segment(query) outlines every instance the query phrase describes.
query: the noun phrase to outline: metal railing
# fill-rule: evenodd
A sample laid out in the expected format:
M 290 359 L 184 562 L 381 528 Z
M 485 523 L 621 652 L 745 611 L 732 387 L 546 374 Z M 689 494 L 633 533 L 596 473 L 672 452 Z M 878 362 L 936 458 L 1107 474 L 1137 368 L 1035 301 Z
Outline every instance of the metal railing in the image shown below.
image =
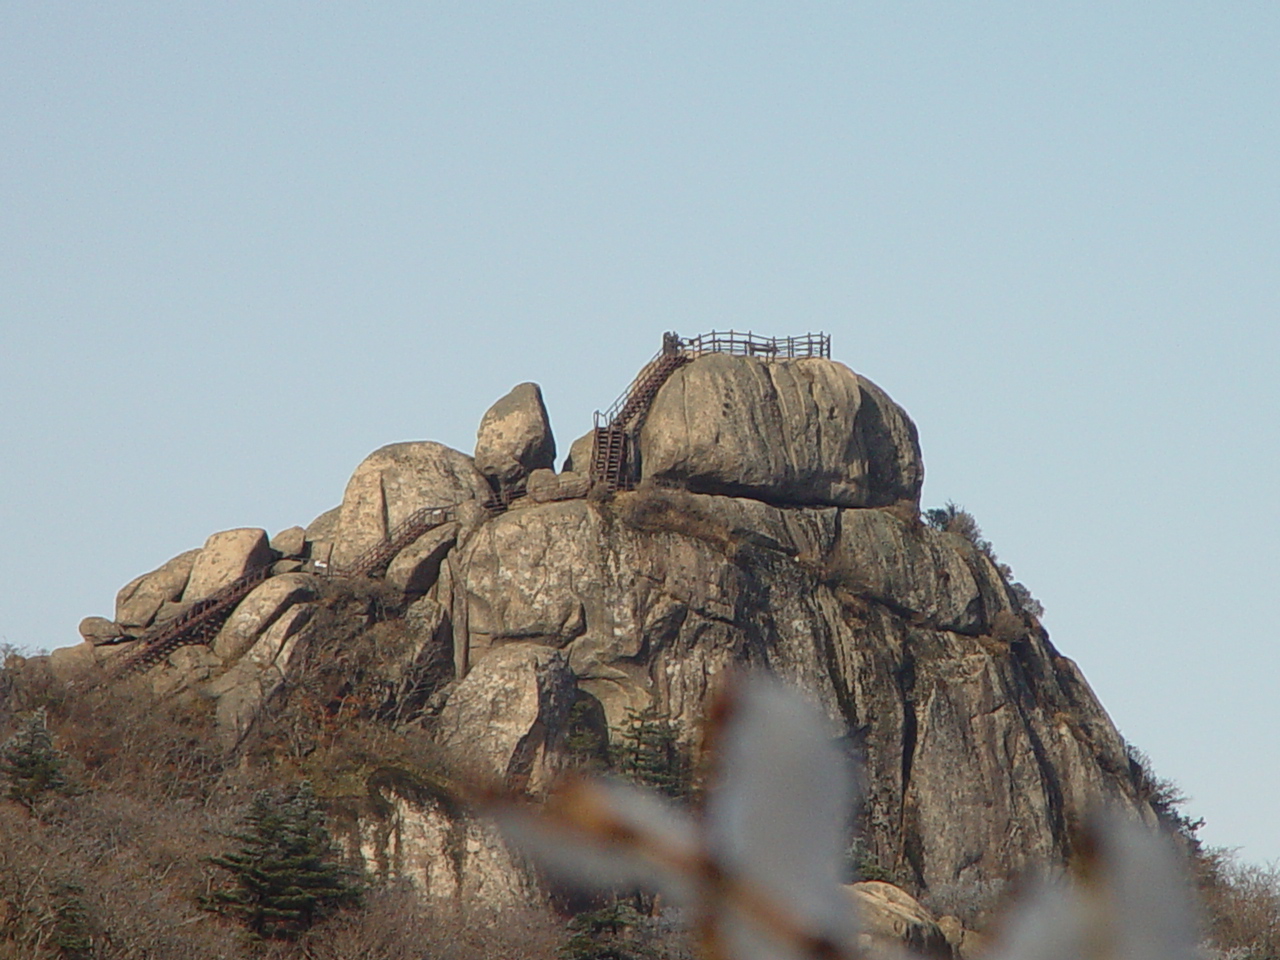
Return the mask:
M 121 680 L 150 668 L 179 647 L 209 641 L 243 598 L 271 575 L 270 564 L 252 570 L 228 584 L 210 596 L 195 603 L 176 617 L 157 625 L 139 639 L 138 648 L 127 655 L 109 673 L 109 680 Z M 425 507 L 413 512 L 388 532 L 387 537 L 372 545 L 348 563 L 340 566 L 318 566 L 314 572 L 321 576 L 360 577 L 367 576 L 384 566 L 398 553 L 427 531 L 456 519 L 456 505 Z
M 628 387 L 607 410 L 595 412 L 595 425 L 598 429 L 616 424 L 631 399 L 662 366 L 663 359 L 674 354 L 685 358 L 685 362 L 707 354 L 720 353 L 770 360 L 817 358 L 830 359 L 831 336 L 822 332 L 779 338 L 757 335 L 750 331 L 713 331 L 684 339 L 673 333 L 664 334 L 663 347 L 644 365 Z
M 456 519 L 456 505 L 424 507 L 410 514 L 389 531 L 386 538 L 375 543 L 346 564 L 331 566 L 319 572 L 324 575 L 355 578 L 367 576 L 389 562 L 393 557 L 427 531 Z M 490 509 L 494 508 L 492 504 L 486 504 Z
M 242 599 L 270 576 L 270 564 L 253 569 L 207 597 L 196 602 L 176 617 L 157 625 L 139 639 L 139 647 L 130 653 L 110 670 L 109 678 L 113 680 L 123 679 L 144 670 L 157 663 L 178 647 L 201 641 L 227 618 Z
M 593 481 L 602 481 L 612 490 L 630 486 L 636 479 L 635 438 L 658 391 L 678 368 L 703 355 L 721 353 L 767 360 L 786 360 L 830 357 L 831 335 L 818 332 L 783 338 L 763 337 L 753 332 L 730 331 L 713 331 L 690 338 L 682 338 L 672 332 L 664 333 L 662 349 L 644 365 L 628 387 L 607 410 L 595 412 L 592 461 L 590 472 Z
M 807 333 L 801 336 L 777 338 L 759 336 L 750 331 L 745 332 L 731 330 L 727 331 L 714 331 L 691 338 L 679 340 L 679 350 L 694 357 L 710 353 L 721 353 L 770 359 L 830 358 L 831 335 L 820 333 Z

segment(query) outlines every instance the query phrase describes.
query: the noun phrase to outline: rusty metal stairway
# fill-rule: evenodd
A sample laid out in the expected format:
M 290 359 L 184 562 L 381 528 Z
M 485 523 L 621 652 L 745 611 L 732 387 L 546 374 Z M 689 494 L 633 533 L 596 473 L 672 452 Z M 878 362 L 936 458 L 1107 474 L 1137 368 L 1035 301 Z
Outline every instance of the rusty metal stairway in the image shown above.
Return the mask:
M 715 331 L 684 340 L 672 332 L 664 334 L 662 349 L 644 367 L 629 387 L 607 412 L 596 412 L 590 473 L 592 483 L 602 483 L 612 492 L 633 487 L 638 479 L 637 444 L 640 429 L 658 392 L 676 370 L 699 357 L 711 353 L 723 353 L 770 361 L 830 357 L 830 336 L 822 333 L 782 338 L 770 338 L 732 330 Z
M 254 569 L 209 596 L 195 603 L 176 617 L 161 624 L 138 640 L 141 647 L 110 668 L 108 675 L 109 679 L 120 680 L 144 671 L 162 660 L 180 646 L 210 641 L 242 599 L 270 576 L 270 566 L 263 566 Z
M 625 430 L 618 426 L 595 427 L 593 443 L 593 456 L 590 473 L 593 481 L 603 481 L 611 491 L 616 491 L 623 482 L 623 472 L 627 459 L 628 436 Z
M 663 350 L 648 363 L 626 391 L 606 413 L 596 415 L 590 476 L 593 482 L 603 482 L 610 491 L 633 488 L 636 479 L 635 440 L 652 403 L 658 392 L 676 370 L 694 359 L 673 346 L 669 334 Z
M 387 538 L 369 547 L 347 564 L 331 568 L 327 571 L 328 575 L 352 578 L 370 576 L 386 566 L 395 555 L 430 530 L 457 519 L 457 505 L 424 507 L 412 513 L 389 531 Z M 485 505 L 490 509 L 495 509 L 493 501 Z
M 178 616 L 161 624 L 139 639 L 139 648 L 112 667 L 108 675 L 110 680 L 121 680 L 149 669 L 181 646 L 210 642 L 242 599 L 270 576 L 270 565 L 256 568 L 204 599 L 197 602 Z M 386 566 L 394 556 L 429 530 L 456 519 L 456 505 L 424 507 L 411 514 L 393 528 L 385 539 L 371 546 L 347 564 L 318 571 L 326 575 L 352 578 L 370 576 Z
M 713 332 L 685 340 L 673 333 L 664 334 L 662 350 L 645 365 L 630 386 L 606 413 L 596 412 L 590 475 L 592 482 L 602 482 L 612 491 L 632 488 L 637 478 L 636 439 L 657 393 L 677 369 L 707 353 L 726 353 L 772 360 L 830 356 L 830 336 L 810 333 L 802 337 L 764 338 L 748 332 Z M 181 646 L 212 640 L 240 601 L 270 576 L 270 565 L 252 570 L 139 638 L 138 646 L 109 670 L 108 679 L 122 679 L 150 668 Z M 459 504 L 421 507 L 392 528 L 385 539 L 373 545 L 346 564 L 315 571 L 329 576 L 368 577 L 383 569 L 395 555 L 431 529 L 457 519 Z M 522 489 L 497 491 L 482 507 L 489 512 L 501 512 L 526 493 Z

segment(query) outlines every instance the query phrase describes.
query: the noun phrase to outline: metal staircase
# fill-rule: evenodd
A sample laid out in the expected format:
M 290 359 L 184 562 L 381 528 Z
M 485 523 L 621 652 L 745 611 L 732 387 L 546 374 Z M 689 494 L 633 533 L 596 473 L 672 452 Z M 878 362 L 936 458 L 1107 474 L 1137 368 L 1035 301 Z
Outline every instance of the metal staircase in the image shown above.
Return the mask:
M 197 602 L 177 616 L 164 622 L 139 639 L 139 647 L 109 670 L 109 679 L 120 680 L 144 671 L 158 663 L 179 647 L 190 644 L 207 642 L 215 636 L 240 601 L 270 576 L 270 566 L 261 566 L 238 578 L 208 597 Z
M 142 672 L 157 664 L 180 646 L 210 642 L 242 599 L 270 576 L 270 565 L 256 568 L 204 599 L 197 602 L 178 616 L 159 625 L 139 639 L 137 648 L 109 670 L 108 679 L 121 680 Z M 412 513 L 390 531 L 387 538 L 371 546 L 348 563 L 316 571 L 323 575 L 353 578 L 373 575 L 386 566 L 394 556 L 429 530 L 456 519 L 456 505 L 424 507 Z
M 664 333 L 662 349 L 645 365 L 632 383 L 607 411 L 595 413 L 590 477 L 593 483 L 602 483 L 612 492 L 633 488 L 639 477 L 638 446 L 639 432 L 658 392 L 676 370 L 703 355 L 717 353 L 754 357 L 763 360 L 799 359 L 830 356 L 830 336 L 822 333 L 783 338 L 768 338 L 732 331 L 715 331 L 684 340 L 674 333 Z
M 608 411 L 596 413 L 592 457 L 589 467 L 591 482 L 603 482 L 610 491 L 633 488 L 639 476 L 638 437 L 655 396 L 676 370 L 707 353 L 725 353 L 771 360 L 830 356 L 830 336 L 810 333 L 802 337 L 765 338 L 749 333 L 715 331 L 686 340 L 673 333 L 664 334 L 662 347 Z M 270 576 L 270 565 L 252 570 L 139 638 L 136 648 L 109 669 L 108 679 L 118 680 L 146 671 L 181 646 L 211 641 L 243 598 Z M 388 532 L 387 537 L 345 564 L 315 570 L 322 575 L 354 578 L 371 576 L 384 569 L 394 556 L 429 530 L 457 519 L 459 504 L 423 507 L 408 516 Z M 522 488 L 497 492 L 482 506 L 491 513 L 501 512 L 526 493 Z

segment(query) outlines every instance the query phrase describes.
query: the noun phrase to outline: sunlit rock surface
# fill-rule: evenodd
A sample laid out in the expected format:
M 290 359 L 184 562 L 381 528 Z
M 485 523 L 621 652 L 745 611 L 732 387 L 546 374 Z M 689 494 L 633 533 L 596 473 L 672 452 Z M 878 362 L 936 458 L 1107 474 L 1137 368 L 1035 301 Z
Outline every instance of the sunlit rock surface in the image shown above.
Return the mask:
M 824 359 L 768 362 L 753 358 L 714 354 L 700 358 L 676 371 L 656 396 L 643 427 L 640 443 L 642 476 L 704 492 L 751 496 L 778 503 L 853 506 L 888 505 L 900 500 L 917 502 L 924 474 L 915 427 L 905 413 L 877 387 L 839 363 Z
M 279 537 L 278 551 L 301 555 L 332 542 L 335 566 L 349 561 L 421 507 L 457 504 L 457 520 L 426 533 L 395 556 L 377 581 L 326 580 L 281 567 L 230 614 L 213 643 L 181 648 L 154 670 L 150 685 L 161 693 L 194 689 L 214 700 L 224 746 L 237 750 L 269 705 L 285 705 L 313 671 L 326 671 L 327 697 L 361 684 L 377 722 L 424 734 L 459 768 L 536 798 L 571 760 L 567 744 L 575 710 L 616 743 L 633 713 L 651 707 L 672 720 L 690 750 L 711 698 L 729 674 L 743 668 L 766 669 L 792 683 L 823 710 L 832 732 L 865 769 L 865 801 L 859 809 L 866 854 L 909 890 L 1004 879 L 1031 865 L 1064 863 L 1074 823 L 1103 801 L 1151 820 L 1136 794 L 1123 741 L 1074 664 L 1059 653 L 986 554 L 967 539 L 922 525 L 917 509 L 923 470 L 914 424 L 880 389 L 840 364 L 825 360 L 772 362 L 713 354 L 680 368 L 659 391 L 639 439 L 643 480 L 636 491 L 588 496 L 589 437 L 574 443 L 571 474 L 550 473 L 553 446 L 537 390 L 519 388 L 490 409 L 477 448 L 478 459 L 425 440 L 382 447 L 357 466 L 339 508 Z M 441 800 L 388 789 L 377 817 L 358 823 L 366 858 L 430 891 L 494 891 L 497 898 L 525 896 L 527 879 L 475 824 L 465 825 Z M 114 621 L 90 622 L 87 636 L 106 640 L 114 622 L 133 634 L 276 554 L 259 529 L 224 532 L 122 589 Z M 82 644 L 50 662 L 67 679 L 109 669 L 137 645 Z M 488 509 L 492 479 L 498 486 L 526 483 L 528 495 L 504 513 Z

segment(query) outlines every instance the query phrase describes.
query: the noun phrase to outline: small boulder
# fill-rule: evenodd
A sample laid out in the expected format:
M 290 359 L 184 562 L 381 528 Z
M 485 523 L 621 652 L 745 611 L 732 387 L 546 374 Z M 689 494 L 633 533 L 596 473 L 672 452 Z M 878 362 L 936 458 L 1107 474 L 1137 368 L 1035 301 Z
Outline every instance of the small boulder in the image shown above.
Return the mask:
M 124 635 L 119 625 L 113 621 L 97 616 L 83 618 L 79 625 L 79 632 L 83 639 L 93 645 L 111 644 L 123 639 Z
M 307 543 L 319 541 L 333 542 L 336 537 L 341 514 L 341 505 L 319 515 L 306 527 L 304 533 Z
M 259 528 L 239 528 L 216 533 L 210 536 L 196 558 L 182 598 L 186 602 L 204 599 L 252 570 L 270 563 L 276 558 L 269 544 L 266 531 Z
M 892 884 L 880 881 L 865 881 L 844 886 L 858 913 L 860 922 L 859 943 L 870 957 L 899 957 L 904 947 L 916 956 L 949 960 L 954 955 L 951 945 L 931 913 L 907 892 Z
M 127 633 L 137 634 L 153 623 L 160 608 L 167 601 L 176 601 L 182 596 L 195 562 L 201 551 L 196 549 L 179 554 L 155 570 L 136 578 L 118 592 L 115 607 L 115 621 Z
M 236 607 L 212 643 L 213 652 L 224 662 L 236 661 L 251 648 L 262 634 L 291 606 L 315 599 L 319 594 L 318 584 L 313 576 L 302 573 L 291 573 L 268 579 L 247 595 Z
M 573 472 L 585 476 L 589 476 L 594 446 L 594 429 L 573 441 L 569 453 L 562 466 L 562 472 Z
M 331 562 L 339 566 L 350 562 L 366 549 L 386 539 L 390 530 L 418 509 L 430 506 L 445 506 L 475 499 L 485 500 L 492 494 L 488 482 L 475 467 L 471 457 L 438 443 L 426 441 L 390 444 L 376 451 L 364 460 L 353 474 L 344 494 Z
M 962 960 L 970 960 L 987 955 L 989 945 L 986 937 L 965 927 L 960 919 L 954 916 L 946 915 L 938 919 L 938 925 L 950 945 L 955 956 Z
M 492 481 L 496 487 L 506 489 L 520 485 L 533 470 L 554 467 L 555 444 L 540 388 L 535 383 L 521 383 L 500 399 L 484 414 L 477 435 L 475 462 L 477 469 Z
M 453 688 L 438 717 L 437 740 L 461 762 L 472 766 L 477 777 L 500 783 L 509 789 L 539 795 L 546 791 L 566 759 L 562 741 L 568 715 L 576 695 L 576 682 L 563 652 L 537 644 L 513 643 L 494 649 Z
M 568 471 L 558 474 L 548 469 L 534 470 L 527 481 L 527 498 L 535 503 L 546 503 L 562 500 L 584 498 L 590 489 L 590 480 L 586 475 Z
M 291 558 L 303 557 L 305 553 L 305 545 L 307 537 L 305 529 L 299 526 L 293 526 L 279 532 L 270 539 L 270 547 L 283 557 Z
M 459 523 L 449 522 L 426 532 L 393 558 L 387 569 L 385 576 L 386 583 L 407 594 L 419 595 L 425 593 L 436 581 L 442 560 L 458 539 Z

